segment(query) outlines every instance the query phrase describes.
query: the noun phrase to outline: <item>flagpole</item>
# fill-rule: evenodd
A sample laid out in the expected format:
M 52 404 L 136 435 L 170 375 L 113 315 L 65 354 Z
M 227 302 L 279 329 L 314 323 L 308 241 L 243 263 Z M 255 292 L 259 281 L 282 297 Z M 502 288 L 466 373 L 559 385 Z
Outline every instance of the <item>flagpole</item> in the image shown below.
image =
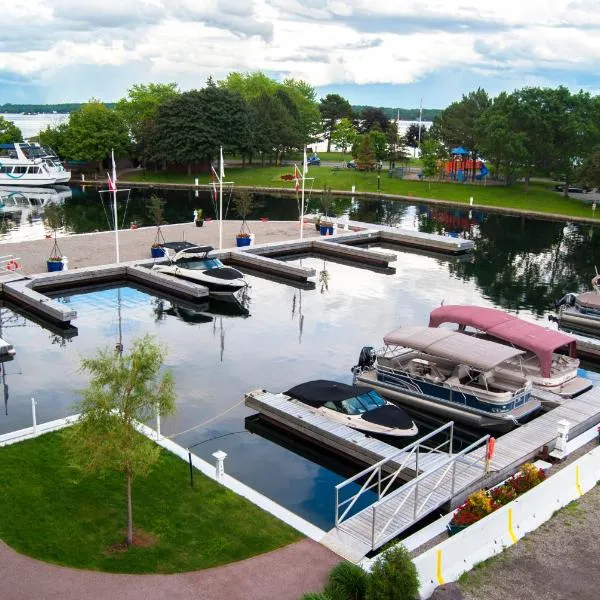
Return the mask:
M 120 261 L 119 244 L 118 227 L 117 204 L 117 185 L 116 170 L 114 156 L 114 148 L 111 153 L 112 159 L 113 188 L 113 207 L 115 223 L 115 233 L 116 255 L 116 263 L 118 264 Z
M 222 250 L 223 217 L 222 211 L 223 197 L 223 176 L 224 170 L 223 161 L 222 146 L 220 149 L 220 159 L 219 182 L 219 249 Z
M 307 171 L 307 165 L 306 146 L 304 146 L 303 157 L 302 181 L 301 196 L 301 204 L 300 227 L 300 239 L 303 240 L 303 225 L 305 206 L 305 178 Z

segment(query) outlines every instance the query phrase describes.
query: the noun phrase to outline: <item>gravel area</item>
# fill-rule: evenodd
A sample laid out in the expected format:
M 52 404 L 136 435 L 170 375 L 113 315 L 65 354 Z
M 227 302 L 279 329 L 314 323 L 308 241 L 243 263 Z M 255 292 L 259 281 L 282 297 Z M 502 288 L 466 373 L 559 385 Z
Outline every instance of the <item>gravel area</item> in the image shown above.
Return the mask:
M 68 269 L 114 263 L 116 259 L 115 252 L 115 232 L 101 232 L 61 237 L 58 241 L 62 254 L 68 258 Z M 31 241 L 0 243 L 0 255 L 13 255 L 17 257 L 23 274 L 32 274 L 46 271 L 46 261 L 52 248 L 53 241 L 49 239 Z M 208 221 L 200 228 L 191 223 L 162 226 L 162 230 L 166 241 L 179 241 L 183 239 L 192 243 L 212 246 L 218 249 L 219 235 L 218 221 Z M 150 249 L 156 234 L 156 227 L 147 227 L 134 230 L 119 230 L 120 262 L 150 258 Z M 299 223 L 287 221 L 254 221 L 248 223 L 251 231 L 255 234 L 255 244 L 297 239 L 299 235 Z M 223 221 L 223 248 L 235 247 L 235 236 L 240 230 L 240 221 Z M 304 238 L 317 237 L 319 233 L 312 224 L 304 223 Z
M 600 537 L 600 486 L 597 486 L 581 498 L 561 510 L 550 520 L 499 555 L 484 562 L 462 577 L 459 583 L 466 600 L 505 600 L 509 599 L 530 600 L 597 600 L 600 596 L 600 572 L 598 566 L 600 555 L 598 544 Z M 552 468 L 555 473 L 577 457 L 597 446 L 597 442 L 593 441 L 569 457 L 567 461 Z

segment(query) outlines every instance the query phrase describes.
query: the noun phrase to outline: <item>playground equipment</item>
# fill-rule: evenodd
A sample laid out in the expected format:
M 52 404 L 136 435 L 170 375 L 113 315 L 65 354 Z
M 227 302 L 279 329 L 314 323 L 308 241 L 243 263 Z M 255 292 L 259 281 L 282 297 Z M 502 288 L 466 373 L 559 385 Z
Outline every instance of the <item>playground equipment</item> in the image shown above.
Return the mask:
M 474 161 L 469 156 L 469 151 L 461 147 L 456 147 L 451 152 L 452 158 L 444 163 L 444 171 L 446 176 L 455 181 L 462 182 L 471 178 L 477 180 L 481 180 L 488 174 L 488 170 L 483 161 L 479 160 Z

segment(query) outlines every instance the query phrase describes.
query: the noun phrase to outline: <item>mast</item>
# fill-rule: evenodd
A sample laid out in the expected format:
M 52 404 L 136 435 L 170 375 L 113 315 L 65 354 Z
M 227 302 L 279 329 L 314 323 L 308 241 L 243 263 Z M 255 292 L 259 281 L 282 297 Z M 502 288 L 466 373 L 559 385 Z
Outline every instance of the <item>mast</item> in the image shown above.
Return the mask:
M 421 137 L 422 115 L 423 108 L 422 105 L 422 99 L 421 97 L 420 104 L 419 122 L 418 135 L 418 147 L 420 151 Z
M 113 202 L 114 219 L 115 221 L 114 225 L 115 233 L 116 262 L 118 264 L 120 261 L 119 244 L 118 227 L 117 204 L 117 179 L 115 162 L 114 155 L 114 148 L 111 152 L 112 162 L 112 180 Z
M 222 250 L 223 219 L 223 180 L 224 176 L 223 153 L 222 145 L 220 148 L 220 157 L 219 180 L 219 249 Z

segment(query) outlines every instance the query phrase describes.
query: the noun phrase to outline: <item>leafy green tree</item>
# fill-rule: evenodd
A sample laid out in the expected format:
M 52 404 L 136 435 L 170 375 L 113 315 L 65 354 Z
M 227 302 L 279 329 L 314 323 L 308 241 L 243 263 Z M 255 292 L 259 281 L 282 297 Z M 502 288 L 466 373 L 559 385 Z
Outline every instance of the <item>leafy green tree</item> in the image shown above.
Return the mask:
M 429 187 L 430 189 L 430 179 L 439 173 L 439 162 L 442 155 L 442 148 L 440 143 L 436 140 L 432 139 L 428 139 L 423 142 L 421 146 L 421 158 L 423 175 L 428 181 Z
M 23 140 L 21 131 L 13 122 L 6 119 L 2 116 L 0 116 L 0 143 L 5 144 L 16 142 L 20 142 Z
M 371 136 L 367 134 L 363 134 L 358 136 L 352 150 L 353 157 L 356 159 L 358 168 L 362 170 L 369 170 L 373 168 L 375 160 L 375 154 Z
M 68 156 L 69 132 L 69 123 L 62 123 L 54 127 L 48 126 L 40 132 L 39 139 L 40 144 L 52 148 L 60 158 L 64 158 Z
M 373 151 L 376 161 L 382 161 L 388 157 L 388 140 L 386 134 L 381 131 L 378 127 L 374 127 L 373 129 L 366 134 L 370 138 Z
M 116 155 L 123 153 L 130 148 L 130 140 L 125 123 L 120 115 L 113 110 L 108 109 L 104 104 L 97 100 L 93 99 L 71 114 L 68 127 L 68 139 L 66 149 L 67 156 L 72 159 L 87 161 L 98 161 L 98 169 L 102 169 L 102 162 L 110 153 L 113 148 Z
M 115 110 L 122 118 L 127 126 L 130 135 L 136 146 L 136 153 L 142 157 L 147 155 L 146 145 L 151 143 L 156 123 L 155 122 L 159 107 L 165 102 L 180 94 L 176 83 L 163 84 L 159 83 L 151 83 L 149 84 L 135 84 L 128 91 L 128 95 L 117 102 Z
M 419 148 L 419 143 L 424 141 L 427 135 L 427 129 L 421 124 L 419 133 L 419 123 L 411 123 L 408 128 L 404 136 L 405 141 L 405 145 L 414 148 Z
M 288 93 L 296 108 L 297 114 L 298 132 L 302 147 L 316 140 L 320 132 L 320 114 L 319 107 L 315 100 L 316 94 L 314 88 L 302 80 L 286 79 L 283 83 L 282 88 Z
M 600 148 L 596 148 L 592 153 L 585 161 L 578 173 L 577 178 L 579 182 L 592 188 L 600 189 Z
M 358 134 L 356 129 L 349 118 L 344 117 L 336 124 L 331 134 L 331 141 L 338 147 L 342 149 L 342 153 L 346 154 L 347 149 L 352 146 Z
M 378 127 L 380 131 L 387 131 L 390 125 L 390 121 L 382 108 L 367 107 L 362 110 L 360 117 L 360 129 L 361 133 L 370 132 L 374 127 Z
M 404 546 L 400 545 L 388 550 L 374 563 L 367 583 L 366 600 L 414 600 L 418 598 L 419 588 L 419 579 L 417 571 L 408 551 Z
M 163 415 L 171 414 L 175 407 L 174 381 L 171 371 L 166 371 L 160 376 L 164 350 L 148 335 L 133 342 L 131 352 L 123 354 L 110 348 L 100 349 L 95 357 L 82 359 L 81 366 L 83 371 L 90 374 L 91 378 L 88 386 L 82 393 L 82 399 L 79 405 L 80 419 L 67 436 L 73 463 L 88 472 L 116 471 L 125 475 L 127 494 L 127 525 L 126 544 L 131 545 L 133 541 L 132 483 L 135 477 L 147 475 L 159 458 L 161 448 L 136 430 L 136 423 L 147 423 L 159 413 Z
M 348 118 L 353 118 L 353 111 L 349 102 L 341 96 L 337 94 L 328 94 L 325 98 L 321 99 L 319 106 L 321 117 L 321 121 L 322 129 L 325 134 L 327 141 L 327 152 L 330 152 L 331 144 L 331 137 L 337 121 L 345 117 Z

